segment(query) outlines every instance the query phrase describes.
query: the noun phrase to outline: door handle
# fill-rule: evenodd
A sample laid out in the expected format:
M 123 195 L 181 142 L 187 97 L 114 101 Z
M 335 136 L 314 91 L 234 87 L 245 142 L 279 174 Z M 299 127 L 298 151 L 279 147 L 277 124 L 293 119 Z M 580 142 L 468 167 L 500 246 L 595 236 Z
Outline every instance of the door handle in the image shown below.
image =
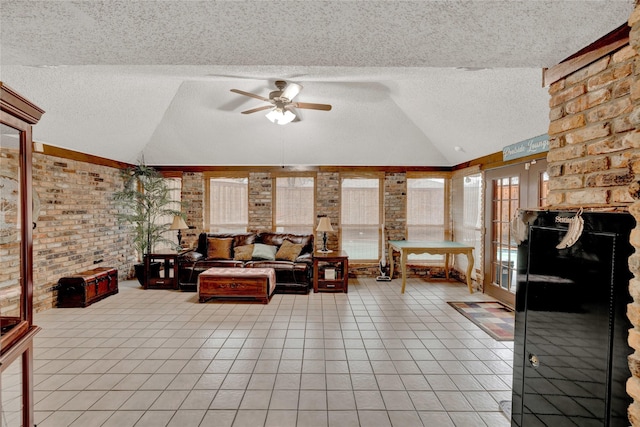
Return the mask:
M 531 353 L 530 355 L 529 353 L 529 363 L 530 363 L 532 367 L 537 368 L 539 367 L 539 359 L 537 355 Z

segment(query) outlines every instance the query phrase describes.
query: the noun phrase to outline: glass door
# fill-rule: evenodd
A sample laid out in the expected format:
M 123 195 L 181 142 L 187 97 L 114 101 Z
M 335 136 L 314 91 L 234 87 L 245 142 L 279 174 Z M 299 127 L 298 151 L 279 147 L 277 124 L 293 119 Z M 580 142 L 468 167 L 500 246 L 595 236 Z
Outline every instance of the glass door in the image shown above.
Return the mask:
M 515 305 L 517 258 L 517 243 L 512 236 L 511 227 L 511 221 L 517 213 L 520 208 L 532 208 L 544 206 L 546 199 L 548 176 L 546 172 L 546 160 L 539 160 L 534 163 L 530 162 L 492 170 L 486 172 L 485 226 L 487 231 L 485 239 L 484 292 L 511 306 Z

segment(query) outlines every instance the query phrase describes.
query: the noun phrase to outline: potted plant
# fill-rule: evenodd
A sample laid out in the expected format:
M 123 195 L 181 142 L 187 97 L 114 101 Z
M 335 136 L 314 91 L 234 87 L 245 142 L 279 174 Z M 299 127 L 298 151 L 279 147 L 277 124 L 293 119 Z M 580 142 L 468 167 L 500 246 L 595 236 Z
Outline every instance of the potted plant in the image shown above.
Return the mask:
M 164 237 L 164 233 L 169 229 L 171 220 L 176 215 L 183 216 L 182 212 L 173 208 L 175 201 L 170 198 L 170 189 L 162 175 L 153 168 L 142 163 L 122 170 L 124 185 L 123 189 L 114 193 L 114 199 L 121 204 L 122 210 L 117 214 L 119 221 L 130 227 L 132 231 L 132 244 L 138 254 L 140 263 L 134 265 L 136 276 L 142 286 L 145 282 L 144 257 L 153 252 L 156 245 L 161 242 L 176 246 L 174 242 Z M 150 274 L 158 278 L 160 263 L 151 267 Z

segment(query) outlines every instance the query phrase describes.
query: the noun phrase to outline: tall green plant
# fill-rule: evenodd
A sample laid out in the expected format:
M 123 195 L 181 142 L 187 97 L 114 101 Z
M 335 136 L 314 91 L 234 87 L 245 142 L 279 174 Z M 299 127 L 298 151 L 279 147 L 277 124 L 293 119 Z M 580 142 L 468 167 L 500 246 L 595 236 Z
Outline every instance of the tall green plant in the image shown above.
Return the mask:
M 130 227 L 133 234 L 133 245 L 139 255 L 143 256 L 153 252 L 156 244 L 163 242 L 178 247 L 174 242 L 164 237 L 163 233 L 169 229 L 171 219 L 176 215 L 184 216 L 179 210 L 172 209 L 171 205 L 175 202 L 170 198 L 170 189 L 162 175 L 155 169 L 143 164 L 121 170 L 124 183 L 123 190 L 114 193 L 114 199 L 121 204 L 122 209 L 118 214 L 119 221 Z M 170 218 L 168 223 L 163 222 Z

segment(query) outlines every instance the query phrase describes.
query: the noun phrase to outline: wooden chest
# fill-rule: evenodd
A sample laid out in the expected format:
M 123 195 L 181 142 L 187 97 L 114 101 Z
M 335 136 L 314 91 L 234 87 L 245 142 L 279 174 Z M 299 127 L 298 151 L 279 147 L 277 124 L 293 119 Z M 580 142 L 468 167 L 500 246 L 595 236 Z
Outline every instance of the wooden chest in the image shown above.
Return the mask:
M 202 273 L 198 277 L 198 284 L 199 302 L 205 302 L 212 299 L 229 300 L 256 300 L 267 304 L 275 288 L 275 270 L 271 268 L 211 268 Z
M 61 278 L 58 282 L 58 293 L 57 306 L 65 308 L 74 307 L 86 307 L 102 299 L 114 294 L 118 293 L 118 274 L 116 268 L 102 267 L 81 272 L 74 275 Z

